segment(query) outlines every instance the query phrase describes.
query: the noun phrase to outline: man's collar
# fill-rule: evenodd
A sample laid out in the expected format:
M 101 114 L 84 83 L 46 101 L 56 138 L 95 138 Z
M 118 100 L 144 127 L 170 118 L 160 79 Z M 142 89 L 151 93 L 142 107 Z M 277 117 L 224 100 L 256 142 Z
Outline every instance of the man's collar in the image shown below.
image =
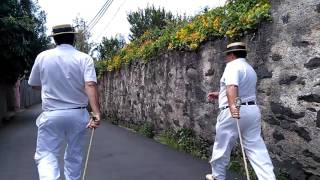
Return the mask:
M 243 58 L 238 58 L 234 60 L 237 61 L 237 60 L 240 61 L 245 61 L 247 59 Z
M 238 61 L 246 61 L 246 59 L 244 58 L 239 58 L 235 59 L 231 61 L 227 62 L 227 64 L 230 63 Z
M 74 48 L 72 45 L 68 44 L 61 44 L 56 47 L 61 48 L 66 48 L 71 49 L 69 48 L 74 49 Z

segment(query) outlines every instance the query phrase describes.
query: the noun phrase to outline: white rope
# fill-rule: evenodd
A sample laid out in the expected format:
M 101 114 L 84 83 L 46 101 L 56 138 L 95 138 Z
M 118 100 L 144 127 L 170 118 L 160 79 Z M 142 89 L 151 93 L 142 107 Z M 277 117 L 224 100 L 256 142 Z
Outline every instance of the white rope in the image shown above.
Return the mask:
M 82 180 L 85 180 L 85 178 L 87 167 L 88 162 L 91 149 L 92 142 L 95 129 L 96 128 L 93 128 L 91 134 L 89 145 L 88 149 L 85 163 L 84 170 L 82 178 Z
M 237 123 L 237 127 L 239 136 L 240 143 L 243 157 L 243 161 L 244 161 L 245 168 L 247 179 L 248 180 L 250 180 L 250 177 L 247 164 L 246 157 L 242 141 L 242 137 L 240 129 L 239 122 L 240 119 L 236 119 Z

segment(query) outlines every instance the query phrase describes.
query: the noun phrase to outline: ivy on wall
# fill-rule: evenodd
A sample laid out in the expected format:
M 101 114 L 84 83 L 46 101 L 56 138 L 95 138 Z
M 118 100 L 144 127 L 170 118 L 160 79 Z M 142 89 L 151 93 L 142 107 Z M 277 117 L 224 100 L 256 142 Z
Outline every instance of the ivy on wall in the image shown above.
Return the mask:
M 225 37 L 234 38 L 238 38 L 244 36 L 250 31 L 255 30 L 261 22 L 271 20 L 270 10 L 271 6 L 268 0 L 229 0 L 225 6 L 215 8 L 194 17 L 188 20 L 183 20 L 169 24 L 166 28 L 161 30 L 156 28 L 145 32 L 139 39 L 137 39 L 126 45 L 115 55 L 112 58 L 96 62 L 97 73 L 101 76 L 106 71 L 119 70 L 123 64 L 128 64 L 134 60 L 139 60 L 146 62 L 151 58 L 164 51 L 177 50 L 195 50 L 199 47 L 200 43 L 210 39 Z

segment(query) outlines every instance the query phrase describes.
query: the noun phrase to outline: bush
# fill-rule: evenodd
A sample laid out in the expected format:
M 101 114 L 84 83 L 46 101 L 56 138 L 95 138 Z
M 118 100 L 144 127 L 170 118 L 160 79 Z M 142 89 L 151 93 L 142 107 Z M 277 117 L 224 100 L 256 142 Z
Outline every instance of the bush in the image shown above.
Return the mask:
M 150 122 L 146 122 L 144 123 L 138 127 L 137 132 L 142 135 L 149 138 L 153 138 L 155 134 L 154 133 L 154 129 L 153 124 L 149 123 Z

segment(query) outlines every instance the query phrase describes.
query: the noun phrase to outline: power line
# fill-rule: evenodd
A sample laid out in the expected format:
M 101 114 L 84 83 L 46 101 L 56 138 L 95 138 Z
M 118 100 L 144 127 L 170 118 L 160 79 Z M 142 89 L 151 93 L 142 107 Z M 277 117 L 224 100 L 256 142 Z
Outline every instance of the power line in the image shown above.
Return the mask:
M 105 6 L 104 7 L 101 12 L 97 17 L 90 25 L 88 29 L 88 31 L 91 31 L 97 23 L 98 23 L 105 13 L 110 6 L 113 0 L 109 0 L 111 1 L 107 1 L 110 3 Z
M 117 15 L 120 9 L 124 4 L 126 1 L 127 0 L 124 0 L 120 6 L 118 8 L 115 13 L 112 17 L 110 21 L 109 20 L 109 24 L 108 22 L 107 24 L 102 30 L 102 32 L 94 39 L 96 40 L 102 36 L 105 32 L 105 31 L 109 26 L 114 19 Z
M 87 31 L 91 31 L 94 27 L 100 20 L 104 15 L 106 11 L 107 11 L 111 4 L 112 4 L 113 0 L 107 0 L 107 1 L 99 11 L 96 16 L 92 19 L 93 20 L 89 22 L 91 23 L 89 23 Z
M 95 21 L 98 16 L 100 16 L 100 15 L 105 8 L 109 2 L 109 0 L 107 0 L 103 5 L 96 15 L 94 17 L 88 24 L 88 26 L 91 26 L 94 21 Z

